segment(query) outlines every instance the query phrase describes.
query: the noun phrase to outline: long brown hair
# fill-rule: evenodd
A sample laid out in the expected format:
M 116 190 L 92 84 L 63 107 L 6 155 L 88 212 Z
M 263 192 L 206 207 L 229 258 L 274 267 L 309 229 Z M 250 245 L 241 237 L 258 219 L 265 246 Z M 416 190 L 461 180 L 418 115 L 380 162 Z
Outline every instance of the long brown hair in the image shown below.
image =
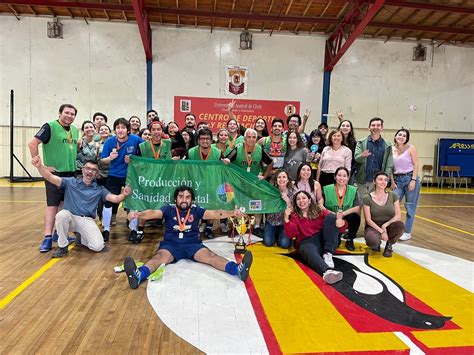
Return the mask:
M 308 198 L 310 202 L 308 209 L 307 216 L 307 218 L 313 219 L 318 217 L 321 212 L 322 211 L 320 206 L 315 203 L 308 192 L 301 190 L 294 195 L 293 200 L 293 207 L 294 211 L 299 217 L 303 217 L 303 213 L 302 211 L 297 204 L 297 199 L 298 195 L 303 194 L 305 194 Z

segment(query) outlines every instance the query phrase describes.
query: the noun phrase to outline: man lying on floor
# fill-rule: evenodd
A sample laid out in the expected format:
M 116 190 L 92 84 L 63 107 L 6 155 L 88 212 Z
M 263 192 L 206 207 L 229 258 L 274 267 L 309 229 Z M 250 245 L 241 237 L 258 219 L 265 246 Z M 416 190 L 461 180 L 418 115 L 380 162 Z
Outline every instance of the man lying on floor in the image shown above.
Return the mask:
M 129 257 L 125 258 L 124 265 L 130 287 L 135 289 L 152 273 L 162 264 L 168 264 L 185 258 L 209 265 L 217 269 L 238 277 L 244 282 L 248 277 L 253 258 L 251 251 L 246 252 L 240 264 L 236 263 L 216 254 L 208 249 L 200 240 L 199 227 L 200 220 L 221 219 L 235 216 L 240 218 L 243 214 L 237 207 L 234 211 L 216 210 L 207 210 L 194 204 L 195 196 L 193 189 L 186 186 L 180 186 L 174 192 L 174 204 L 165 205 L 158 210 L 148 210 L 140 212 L 131 212 L 128 218 L 159 219 L 165 218 L 165 228 L 164 239 L 161 243 L 156 254 L 142 266 L 137 267 L 133 258 Z

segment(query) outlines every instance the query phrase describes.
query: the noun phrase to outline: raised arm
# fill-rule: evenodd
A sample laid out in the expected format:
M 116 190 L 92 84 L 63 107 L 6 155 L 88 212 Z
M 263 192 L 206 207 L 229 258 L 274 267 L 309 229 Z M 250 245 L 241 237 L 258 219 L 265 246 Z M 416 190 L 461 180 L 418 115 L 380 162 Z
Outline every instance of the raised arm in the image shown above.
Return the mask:
M 123 191 L 118 195 L 110 193 L 106 196 L 106 200 L 113 203 L 117 203 L 117 204 L 123 201 L 126 197 L 130 195 L 131 191 L 131 190 L 130 186 L 127 186 L 121 190 Z
M 58 187 L 60 186 L 62 181 L 60 177 L 53 175 L 51 171 L 46 167 L 42 164 L 41 159 L 38 154 L 37 156 L 33 157 L 31 162 L 33 166 L 35 166 L 43 178 L 48 181 L 54 185 Z
M 203 215 L 203 219 L 220 219 L 232 217 L 241 217 L 244 215 L 240 209 L 236 206 L 234 210 L 233 211 L 219 210 L 206 210 Z

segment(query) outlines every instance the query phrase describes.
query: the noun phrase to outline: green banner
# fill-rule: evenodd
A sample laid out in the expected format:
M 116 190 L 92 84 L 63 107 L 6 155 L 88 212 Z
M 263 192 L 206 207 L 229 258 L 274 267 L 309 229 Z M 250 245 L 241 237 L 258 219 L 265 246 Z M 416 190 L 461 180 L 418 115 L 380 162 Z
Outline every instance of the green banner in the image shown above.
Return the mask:
M 136 156 L 132 156 L 128 166 L 127 183 L 132 189 L 132 193 L 124 202 L 124 206 L 129 209 L 141 211 L 149 209 L 157 209 L 168 203 L 174 203 L 174 192 L 177 187 L 184 185 L 191 187 L 195 192 L 195 203 L 207 209 L 216 209 L 233 210 L 236 206 L 245 208 L 245 213 L 273 213 L 283 211 L 286 207 L 286 203 L 281 197 L 279 190 L 264 180 L 260 180 L 255 176 L 231 164 L 226 165 L 220 161 L 164 160 L 157 160 Z

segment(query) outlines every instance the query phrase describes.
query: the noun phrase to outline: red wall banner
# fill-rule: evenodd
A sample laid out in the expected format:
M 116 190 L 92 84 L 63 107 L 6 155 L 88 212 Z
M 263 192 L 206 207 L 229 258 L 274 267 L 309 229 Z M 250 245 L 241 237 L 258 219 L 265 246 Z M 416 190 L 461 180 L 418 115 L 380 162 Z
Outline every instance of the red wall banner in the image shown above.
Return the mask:
M 182 96 L 175 96 L 174 101 L 174 119 L 182 130 L 185 125 L 184 117 L 189 113 L 193 113 L 196 117 L 196 124 L 202 121 L 207 122 L 214 133 L 225 126 L 229 118 L 228 109 L 228 104 L 233 100 L 228 98 L 209 98 Z M 234 99 L 235 103 L 233 111 L 236 118 L 240 124 L 248 128 L 253 126 L 255 122 L 258 118 L 263 118 L 267 123 L 269 131 L 271 123 L 274 118 L 283 118 L 286 124 L 286 117 L 291 114 L 300 112 L 300 101 L 294 101 L 255 100 L 243 99 Z

